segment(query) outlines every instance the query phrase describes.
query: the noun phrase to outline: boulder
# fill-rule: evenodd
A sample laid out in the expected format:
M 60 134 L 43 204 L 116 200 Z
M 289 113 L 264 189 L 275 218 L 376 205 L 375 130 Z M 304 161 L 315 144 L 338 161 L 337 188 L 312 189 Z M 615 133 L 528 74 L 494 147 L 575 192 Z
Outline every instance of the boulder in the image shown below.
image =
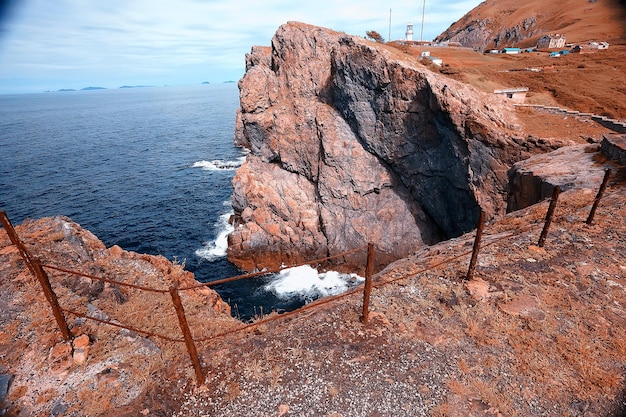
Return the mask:
M 626 166 L 626 135 L 610 134 L 606 134 L 603 138 L 600 150 L 607 158 L 621 166 Z
M 72 344 L 73 348 L 73 356 L 72 354 L 73 359 L 76 364 L 80 365 L 85 363 L 87 359 L 90 347 L 90 340 L 88 335 L 83 334 L 73 340 Z
M 51 375 L 62 376 L 66 376 L 73 364 L 72 355 L 72 346 L 66 342 L 62 342 L 53 346 L 50 350 L 48 360 L 49 367 Z
M 540 155 L 536 155 L 513 165 L 509 172 L 509 194 L 507 211 L 510 212 L 524 208 L 551 197 L 553 189 L 558 185 L 562 191 L 575 188 L 598 189 L 601 184 L 607 168 L 615 167 L 611 162 L 600 162 L 598 145 L 583 145 L 565 146 L 555 151 Z
M 474 228 L 481 210 L 485 210 L 489 217 L 506 211 L 507 167 L 530 154 L 515 136 L 516 119 L 509 104 L 429 70 L 414 58 L 400 54 L 397 50 L 353 36 L 301 23 L 291 22 L 280 27 L 272 40 L 272 48 L 255 47 L 246 58 L 246 72 L 239 84 L 241 108 L 237 116 L 235 142 L 251 149 L 247 161 L 234 176 L 232 202 L 236 227 L 229 237 L 228 260 L 245 269 L 260 268 L 336 254 L 375 242 L 377 261 L 384 263 L 406 256 L 422 246 L 462 234 Z

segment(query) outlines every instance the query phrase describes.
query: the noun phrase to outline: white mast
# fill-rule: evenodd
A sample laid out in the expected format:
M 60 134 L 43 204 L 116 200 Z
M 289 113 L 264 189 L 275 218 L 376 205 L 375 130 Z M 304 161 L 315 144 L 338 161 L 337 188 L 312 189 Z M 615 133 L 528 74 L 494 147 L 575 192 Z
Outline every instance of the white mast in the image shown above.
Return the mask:
M 389 43 L 391 40 L 391 33 L 392 15 L 392 10 L 390 7 L 389 18 L 389 23 L 388 37 L 387 39 Z
M 421 27 L 420 40 L 420 44 L 423 40 L 423 32 L 424 24 L 425 6 L 425 1 L 427 0 L 423 0 L 423 9 L 422 16 Z

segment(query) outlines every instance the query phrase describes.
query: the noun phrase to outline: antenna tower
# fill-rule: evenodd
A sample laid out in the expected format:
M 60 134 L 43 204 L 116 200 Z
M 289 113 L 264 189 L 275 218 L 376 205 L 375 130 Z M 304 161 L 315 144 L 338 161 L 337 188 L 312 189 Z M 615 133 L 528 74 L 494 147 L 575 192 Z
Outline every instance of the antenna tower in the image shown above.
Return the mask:
M 391 40 L 391 30 L 392 14 L 392 10 L 390 7 L 389 18 L 389 23 L 388 37 L 387 39 L 389 43 Z
M 425 14 L 425 1 L 427 0 L 423 0 L 423 7 L 421 24 L 420 41 L 421 44 L 423 40 L 424 16 Z

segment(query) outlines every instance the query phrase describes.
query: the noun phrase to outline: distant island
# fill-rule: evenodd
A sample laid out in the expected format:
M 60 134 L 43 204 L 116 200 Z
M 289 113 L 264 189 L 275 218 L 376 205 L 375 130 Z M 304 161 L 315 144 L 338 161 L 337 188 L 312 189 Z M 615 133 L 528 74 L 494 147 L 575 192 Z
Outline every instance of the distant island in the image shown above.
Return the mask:
M 98 87 L 90 86 L 88 87 L 82 88 L 81 91 L 101 90 L 107 89 L 104 87 Z
M 234 83 L 237 81 L 228 80 L 230 81 L 225 81 L 222 83 Z
M 57 90 L 58 92 L 62 92 L 77 91 L 74 89 L 64 89 L 66 88 Z
M 210 84 L 210 82 L 206 81 L 205 81 L 200 84 Z
M 118 87 L 121 89 L 139 88 L 143 88 L 154 87 L 153 85 L 125 85 Z

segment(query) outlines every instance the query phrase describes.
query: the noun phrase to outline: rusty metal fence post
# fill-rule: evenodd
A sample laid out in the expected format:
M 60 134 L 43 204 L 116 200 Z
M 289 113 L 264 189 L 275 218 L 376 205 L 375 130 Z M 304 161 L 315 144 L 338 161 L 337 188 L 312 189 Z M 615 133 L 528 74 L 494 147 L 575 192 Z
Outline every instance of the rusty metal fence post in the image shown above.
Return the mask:
M 20 240 L 15 230 L 6 213 L 6 212 L 0 210 L 0 220 L 10 239 L 13 245 L 17 247 L 20 254 L 22 258 L 33 275 L 37 276 L 37 274 L 32 264 L 32 260 L 30 255 L 23 243 Z
M 605 190 L 607 186 L 609 178 L 611 174 L 611 169 L 607 169 L 600 187 L 593 204 L 592 208 L 586 221 L 586 225 L 591 225 L 593 221 L 597 208 Z
M 205 381 L 205 377 L 201 366 L 196 347 L 192 337 L 190 329 L 187 322 L 183 306 L 179 295 L 178 290 L 174 285 L 169 290 L 177 315 L 180 327 L 183 333 L 185 343 L 193 365 L 198 386 L 203 385 Z
M 70 342 L 72 336 L 62 311 L 58 302 L 58 299 L 51 286 L 50 282 L 46 273 L 38 260 L 32 260 L 32 265 L 36 276 L 42 287 L 44 294 L 52 309 L 56 321 L 65 340 Z
M 363 312 L 361 318 L 362 323 L 367 324 L 369 319 L 369 304 L 371 292 L 372 284 L 372 280 L 374 265 L 374 246 L 373 242 L 368 244 L 367 260 L 367 264 L 365 274 L 364 298 L 363 301 Z
M 554 187 L 549 207 L 546 215 L 544 227 L 541 233 L 538 243 L 538 247 L 543 247 L 547 236 L 548 231 L 552 221 L 552 217 L 554 213 L 560 192 L 560 188 L 558 185 Z
M 478 222 L 473 248 L 472 254 L 468 270 L 466 277 L 467 280 L 471 280 L 473 277 L 477 262 L 477 258 L 480 247 L 480 243 L 482 238 L 484 225 L 484 211 L 481 210 Z

